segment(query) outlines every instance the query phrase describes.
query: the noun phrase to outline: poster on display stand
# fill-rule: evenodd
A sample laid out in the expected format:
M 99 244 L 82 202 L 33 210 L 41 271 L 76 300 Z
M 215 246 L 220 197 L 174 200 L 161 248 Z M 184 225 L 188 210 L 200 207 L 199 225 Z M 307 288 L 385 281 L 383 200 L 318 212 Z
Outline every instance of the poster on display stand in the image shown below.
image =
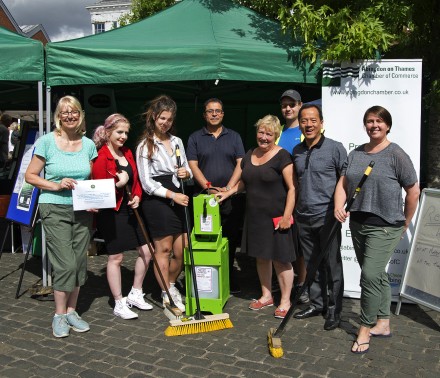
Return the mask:
M 322 95 L 325 135 L 333 139 L 341 142 L 349 153 L 358 146 L 369 141 L 363 125 L 363 115 L 368 108 L 375 105 L 384 106 L 392 115 L 393 123 L 388 139 L 403 148 L 410 157 L 420 179 L 420 148 L 422 60 L 418 59 L 406 60 L 366 60 L 337 63 L 326 62 L 323 66 Z M 348 223 L 344 222 L 342 229 L 342 237 L 341 252 L 344 266 L 345 296 L 360 298 L 360 269 L 355 255 Z M 414 224 L 411 224 L 406 234 L 397 247 L 387 267 L 387 271 L 389 275 L 393 299 L 398 297 L 403 272 L 409 249 L 409 244 L 414 232 Z
M 38 139 L 38 132 L 35 130 L 29 130 L 26 141 L 26 146 L 21 161 L 19 170 L 17 176 L 6 216 L 6 219 L 17 223 L 24 226 L 31 227 L 34 219 L 34 215 L 37 207 L 39 190 L 26 182 L 24 177 L 27 168 L 32 158 L 36 140 Z

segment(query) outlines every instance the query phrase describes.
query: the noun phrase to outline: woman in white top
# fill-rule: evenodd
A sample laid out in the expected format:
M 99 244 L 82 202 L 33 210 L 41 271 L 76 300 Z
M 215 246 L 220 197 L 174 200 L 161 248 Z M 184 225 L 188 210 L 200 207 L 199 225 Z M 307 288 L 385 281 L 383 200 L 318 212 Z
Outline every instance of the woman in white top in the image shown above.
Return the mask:
M 136 152 L 136 157 L 139 176 L 144 193 L 142 207 L 145 220 L 155 247 L 156 258 L 173 300 L 181 311 L 185 310 L 180 293 L 174 285 L 183 268 L 183 251 L 187 242 L 184 209 L 189 204 L 189 197 L 181 193 L 180 180 L 186 180 L 192 178 L 192 173 L 188 165 L 182 141 L 170 133 L 174 121 L 177 109 L 175 102 L 169 96 L 161 95 L 150 102 L 150 106 L 144 115 L 146 119 L 146 127 L 141 137 Z M 166 293 L 157 271 L 155 270 L 156 278 L 162 290 L 163 305 L 170 302 Z M 178 169 L 176 155 L 176 145 L 180 150 L 182 167 Z

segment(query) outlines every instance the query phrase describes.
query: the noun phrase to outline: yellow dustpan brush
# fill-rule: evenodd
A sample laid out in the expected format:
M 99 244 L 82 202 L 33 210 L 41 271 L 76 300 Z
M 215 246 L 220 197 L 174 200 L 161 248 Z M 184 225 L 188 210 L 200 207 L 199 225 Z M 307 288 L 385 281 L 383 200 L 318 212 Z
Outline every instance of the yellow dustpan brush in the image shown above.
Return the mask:
M 275 358 L 281 358 L 284 354 L 281 343 L 281 338 L 279 337 L 274 336 L 274 334 L 276 330 L 275 328 L 271 328 L 268 333 L 268 346 L 270 355 L 274 357 Z

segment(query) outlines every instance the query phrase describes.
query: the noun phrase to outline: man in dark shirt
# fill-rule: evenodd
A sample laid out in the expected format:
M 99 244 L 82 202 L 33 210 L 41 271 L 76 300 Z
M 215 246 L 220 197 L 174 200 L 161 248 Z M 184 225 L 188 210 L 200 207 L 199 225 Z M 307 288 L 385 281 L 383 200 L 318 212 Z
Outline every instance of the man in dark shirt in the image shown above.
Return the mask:
M 243 145 L 240 135 L 236 132 L 223 126 L 223 119 L 224 115 L 223 104 L 219 99 L 211 98 L 204 103 L 204 118 L 207 126 L 195 132 L 189 137 L 186 155 L 196 183 L 196 193 L 208 188 L 208 181 L 212 187 L 220 191 L 227 191 L 236 184 L 240 178 L 240 171 L 239 167 L 241 160 L 245 154 Z M 244 199 L 242 195 L 234 196 L 223 202 L 220 208 L 223 235 L 229 239 L 229 249 L 230 289 L 231 293 L 238 293 L 240 289 L 233 268 L 235 252 L 239 242 L 244 209 Z
M 317 105 L 307 104 L 302 106 L 299 112 L 299 126 L 304 136 L 304 141 L 296 146 L 293 151 L 293 158 L 298 184 L 298 195 L 295 210 L 295 221 L 297 225 L 299 234 L 299 242 L 304 255 L 308 271 L 316 256 L 321 256 L 324 251 L 328 251 L 327 258 L 321 261 L 314 279 L 309 286 L 310 306 L 294 315 L 298 319 L 325 314 L 326 318 L 324 330 L 332 330 L 339 326 L 342 307 L 342 299 L 344 288 L 342 260 L 340 251 L 341 239 L 341 231 L 328 246 L 328 229 L 334 220 L 334 193 L 343 164 L 347 156 L 346 150 L 341 143 L 325 137 L 321 132 L 323 127 L 323 118 L 321 109 Z

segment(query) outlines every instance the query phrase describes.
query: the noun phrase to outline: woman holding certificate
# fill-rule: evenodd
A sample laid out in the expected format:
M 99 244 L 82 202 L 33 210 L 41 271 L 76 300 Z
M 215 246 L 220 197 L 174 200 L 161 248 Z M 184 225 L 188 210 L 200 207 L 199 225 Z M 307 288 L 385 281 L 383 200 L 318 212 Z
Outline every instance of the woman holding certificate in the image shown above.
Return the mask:
M 46 237 L 48 256 L 53 268 L 54 277 L 53 282 L 55 305 L 55 315 L 52 322 L 53 335 L 58 338 L 67 337 L 71 328 L 78 332 L 87 332 L 90 328 L 88 324 L 77 315 L 76 308 L 80 287 L 85 283 L 87 276 L 87 251 L 90 239 L 90 228 L 92 220 L 92 213 L 85 211 L 73 211 L 72 198 L 72 190 L 78 180 L 85 180 L 90 177 L 92 161 L 97 157 L 96 147 L 92 141 L 84 136 L 84 113 L 78 100 L 71 96 L 65 96 L 60 99 L 54 113 L 55 130 L 39 138 L 31 161 L 25 174 L 25 181 L 40 189 L 41 193 L 39 197 L 39 210 Z M 39 175 L 44 170 L 45 174 L 44 178 Z
M 181 311 L 185 311 L 180 292 L 175 286 L 176 280 L 181 272 L 183 265 L 183 251 L 186 243 L 184 206 L 188 206 L 189 197 L 181 193 L 180 179 L 185 180 L 191 178 L 192 174 L 187 161 L 181 139 L 171 134 L 171 130 L 177 110 L 175 102 L 169 97 L 164 94 L 152 100 L 146 114 L 146 126 L 136 152 L 137 164 L 141 183 L 145 194 L 143 198 L 142 208 L 146 223 L 154 243 L 157 261 L 174 302 Z M 162 296 L 164 305 L 170 302 L 162 283 L 155 268 L 156 278 L 162 289 Z M 182 167 L 178 169 L 176 154 L 176 146 L 178 146 L 181 153 Z
M 98 150 L 98 156 L 93 165 L 92 172 L 93 179 L 106 179 L 111 178 L 115 179 L 116 201 L 116 209 L 101 209 L 97 215 L 97 227 L 104 239 L 108 255 L 107 270 L 107 277 L 110 288 L 115 301 L 114 315 L 126 319 L 135 319 L 139 315 L 129 308 L 134 306 L 142 310 L 151 310 L 152 306 L 144 300 L 142 287 L 151 257 L 147 244 L 132 209 L 138 208 L 142 193 L 135 162 L 132 153 L 124 144 L 127 139 L 130 126 L 129 122 L 122 114 L 112 114 L 105 120 L 104 125 L 98 127 L 95 131 L 93 139 Z M 135 263 L 133 287 L 127 297 L 122 297 L 121 278 L 121 266 L 123 259 L 123 252 L 137 248 L 138 256 Z M 132 189 L 132 199 L 130 199 L 127 189 L 127 183 Z

